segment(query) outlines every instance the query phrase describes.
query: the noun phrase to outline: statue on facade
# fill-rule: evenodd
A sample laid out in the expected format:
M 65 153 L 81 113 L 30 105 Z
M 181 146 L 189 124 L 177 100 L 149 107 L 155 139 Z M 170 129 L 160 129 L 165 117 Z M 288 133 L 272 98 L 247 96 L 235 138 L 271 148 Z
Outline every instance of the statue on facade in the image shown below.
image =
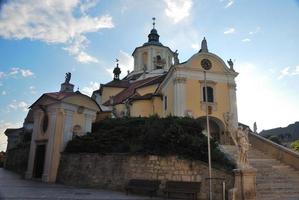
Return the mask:
M 69 72 L 65 74 L 65 83 L 70 83 L 71 77 L 71 73 Z
M 224 119 L 227 129 L 230 134 L 232 139 L 238 150 L 238 155 L 237 162 L 238 168 L 246 168 L 250 167 L 248 160 L 248 153 L 250 146 L 251 146 L 249 142 L 248 135 L 249 131 L 248 128 L 244 129 L 240 126 L 238 127 L 234 127 L 232 122 L 233 116 L 233 114 L 229 113 L 225 113 L 224 115 Z
M 178 50 L 177 49 L 174 53 L 174 64 L 179 64 L 178 54 L 179 55 Z
M 234 70 L 234 67 L 233 69 L 234 64 L 232 60 L 231 59 L 227 61 L 228 64 L 231 70 Z

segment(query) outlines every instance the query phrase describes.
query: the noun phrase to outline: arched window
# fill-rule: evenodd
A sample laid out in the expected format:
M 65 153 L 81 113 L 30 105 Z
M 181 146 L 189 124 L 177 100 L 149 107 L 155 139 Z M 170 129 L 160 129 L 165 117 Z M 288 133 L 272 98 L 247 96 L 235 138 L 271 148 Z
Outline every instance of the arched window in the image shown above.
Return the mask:
M 203 101 L 205 102 L 214 102 L 214 99 L 213 88 L 208 86 L 207 89 L 207 101 L 206 101 L 205 88 L 204 86 L 202 90 L 203 96 Z
M 146 67 L 148 62 L 148 53 L 147 52 L 143 52 L 142 55 L 142 61 L 144 66 Z
M 158 55 L 156 57 L 157 62 L 161 62 L 161 57 L 162 56 Z

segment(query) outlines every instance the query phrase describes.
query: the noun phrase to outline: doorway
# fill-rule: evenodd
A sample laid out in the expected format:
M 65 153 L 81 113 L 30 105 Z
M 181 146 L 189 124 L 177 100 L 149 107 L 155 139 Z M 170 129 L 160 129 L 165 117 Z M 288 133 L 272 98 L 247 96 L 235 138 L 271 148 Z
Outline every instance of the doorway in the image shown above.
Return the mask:
M 43 171 L 44 167 L 45 155 L 46 149 L 46 145 L 44 144 L 40 145 L 37 145 L 36 149 L 34 165 L 34 170 L 33 174 L 34 178 L 42 178 Z

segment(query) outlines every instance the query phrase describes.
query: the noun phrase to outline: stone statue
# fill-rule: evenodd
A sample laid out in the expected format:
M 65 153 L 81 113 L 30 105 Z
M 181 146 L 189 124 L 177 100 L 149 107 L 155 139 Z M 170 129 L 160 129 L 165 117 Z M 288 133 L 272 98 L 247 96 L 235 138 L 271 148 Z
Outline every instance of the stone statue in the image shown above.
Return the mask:
M 227 129 L 230 134 L 232 139 L 238 150 L 238 155 L 237 162 L 238 168 L 249 168 L 250 166 L 248 160 L 248 153 L 250 146 L 248 135 L 249 131 L 247 127 L 245 130 L 240 126 L 238 127 L 234 127 L 232 122 L 233 116 L 233 114 L 229 113 L 225 113 L 224 115 L 224 119 Z
M 174 53 L 174 64 L 179 64 L 178 54 L 179 54 L 177 49 Z
M 257 133 L 257 124 L 258 123 L 254 122 L 253 127 L 254 133 Z
M 236 139 L 237 141 L 239 154 L 238 155 L 238 164 L 240 168 L 246 168 L 249 166 L 248 157 L 248 153 L 250 146 L 249 140 L 248 137 L 248 133 L 249 131 L 247 127 L 245 130 L 241 127 L 239 126 L 237 131 L 236 134 Z
M 67 74 L 66 72 L 65 79 L 65 83 L 70 83 L 71 75 L 71 73 L 69 71 Z
M 233 69 L 234 64 L 232 60 L 231 59 L 227 61 L 228 64 L 231 70 L 234 70 L 234 67 Z

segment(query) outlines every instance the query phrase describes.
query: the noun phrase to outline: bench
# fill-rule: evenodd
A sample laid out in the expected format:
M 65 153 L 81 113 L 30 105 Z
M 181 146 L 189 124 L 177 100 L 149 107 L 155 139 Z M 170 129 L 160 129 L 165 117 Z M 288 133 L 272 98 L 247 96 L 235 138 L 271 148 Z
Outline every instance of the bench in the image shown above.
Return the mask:
M 149 192 L 151 198 L 153 195 L 157 195 L 157 191 L 159 188 L 161 181 L 157 180 L 153 180 L 135 179 L 131 179 L 128 183 L 125 188 L 127 196 L 129 193 L 129 191 L 140 191 Z
M 167 198 L 169 198 L 171 193 L 177 193 L 186 195 L 190 196 L 193 200 L 196 200 L 197 198 L 197 193 L 201 191 L 200 190 L 201 182 L 192 182 L 174 181 L 167 181 L 166 184 L 165 188 L 164 193 L 166 193 Z

